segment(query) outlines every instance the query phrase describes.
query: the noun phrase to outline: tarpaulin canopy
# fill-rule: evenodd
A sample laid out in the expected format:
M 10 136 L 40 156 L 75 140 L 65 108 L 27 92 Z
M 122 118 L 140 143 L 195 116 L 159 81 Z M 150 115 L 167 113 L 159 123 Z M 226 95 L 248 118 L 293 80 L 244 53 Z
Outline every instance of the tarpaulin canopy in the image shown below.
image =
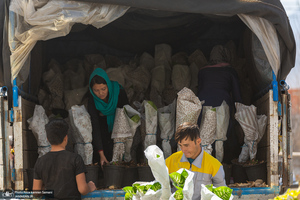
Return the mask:
M 58 2 L 65 2 L 66 7 L 57 8 L 59 11 L 52 7 L 52 12 L 62 13 L 51 18 L 53 24 L 51 25 L 52 29 L 47 31 L 53 31 L 60 25 L 66 22 L 70 23 L 62 30 L 70 29 L 74 23 L 93 24 L 92 19 L 105 16 L 109 13 L 114 17 L 107 21 L 96 27 L 101 29 L 96 30 L 89 28 L 96 35 L 102 43 L 107 44 L 119 50 L 128 52 L 134 54 L 144 51 L 150 51 L 149 46 L 160 43 L 172 43 L 173 48 L 179 50 L 183 48 L 191 51 L 196 48 L 192 43 L 196 43 L 203 48 L 204 52 L 220 41 L 220 39 L 227 40 L 233 39 L 240 40 L 244 29 L 246 25 L 255 33 L 256 37 L 260 42 L 260 45 L 252 45 L 253 49 L 263 49 L 268 60 L 265 65 L 269 65 L 277 75 L 278 79 L 285 79 L 295 62 L 295 43 L 293 33 L 284 9 L 279 0 L 274 1 L 266 0 L 261 1 L 211 0 L 203 0 L 200 2 L 196 0 L 183 1 L 175 0 L 167 0 L 163 1 L 157 0 L 147 1 L 133 0 L 129 1 L 119 0 L 83 0 L 79 1 L 57 1 Z M 54 1 L 45 0 L 41 1 L 32 0 L 26 1 L 11 0 L 11 4 L 11 10 L 18 14 L 16 18 L 14 27 L 21 23 L 21 27 L 29 30 L 23 33 L 17 32 L 15 27 L 15 38 L 9 42 L 12 49 L 14 43 L 31 47 L 23 51 L 19 50 L 17 55 L 12 51 L 11 62 L 12 66 L 6 61 L 2 60 L 3 68 L 11 68 L 12 78 L 22 75 L 23 79 L 19 83 L 24 82 L 29 73 L 28 68 L 24 68 L 24 65 L 28 59 L 31 50 L 36 42 L 35 40 L 30 44 L 25 44 L 30 39 L 30 28 L 37 28 L 45 25 L 47 16 L 44 15 L 36 21 L 37 14 L 49 3 Z M 94 5 L 90 8 L 95 8 L 96 5 L 106 9 L 102 11 L 97 10 L 93 13 L 88 10 L 89 18 L 84 18 L 80 15 L 75 21 L 71 11 L 82 11 L 82 5 Z M 45 40 L 68 34 L 68 31 L 61 34 L 55 34 L 51 37 L 44 33 L 42 34 L 34 33 L 40 36 L 45 34 L 45 37 L 38 37 L 37 40 Z M 25 12 L 29 3 L 35 4 L 34 8 L 29 9 L 31 13 Z M 3 16 L 7 15 L 8 9 L 0 13 L 0 19 L 4 20 Z M 15 2 L 22 2 L 18 8 L 12 6 Z M 261 67 L 260 63 L 254 59 L 257 68 Z M 7 42 L 7 38 L 3 37 L 2 45 Z M 267 76 L 268 82 L 272 79 L 269 72 Z M 206 41 L 210 40 L 210 45 L 202 41 Z M 0 26 L 0 29 L 4 27 L 8 28 L 10 26 Z M 2 10 L 5 4 L 0 4 Z M 22 72 L 22 67 L 27 70 Z M 113 9 L 108 12 L 107 8 Z M 27 27 L 23 27 L 26 23 Z M 1 21 L 2 25 L 5 23 Z

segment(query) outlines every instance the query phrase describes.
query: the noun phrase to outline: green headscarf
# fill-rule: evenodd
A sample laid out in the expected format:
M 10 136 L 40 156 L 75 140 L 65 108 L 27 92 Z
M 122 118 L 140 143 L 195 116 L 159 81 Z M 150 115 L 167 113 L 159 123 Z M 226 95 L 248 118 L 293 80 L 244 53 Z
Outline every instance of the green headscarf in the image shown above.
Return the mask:
M 91 75 L 89 81 L 89 88 L 94 100 L 96 109 L 100 111 L 103 115 L 107 116 L 108 131 L 111 132 L 113 128 L 114 121 L 116 109 L 117 106 L 120 87 L 119 83 L 115 81 L 110 81 L 107 74 L 104 70 L 100 68 L 96 68 Z M 109 96 L 108 103 L 106 103 L 94 94 L 94 93 L 90 85 L 92 78 L 97 75 L 101 77 L 106 81 L 108 88 L 108 94 Z

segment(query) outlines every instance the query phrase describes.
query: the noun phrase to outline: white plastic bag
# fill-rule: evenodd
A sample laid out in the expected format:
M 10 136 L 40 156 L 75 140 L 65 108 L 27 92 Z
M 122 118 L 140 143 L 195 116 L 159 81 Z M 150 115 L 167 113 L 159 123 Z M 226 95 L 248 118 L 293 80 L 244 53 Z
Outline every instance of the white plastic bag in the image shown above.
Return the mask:
M 130 106 L 129 105 L 125 105 L 124 107 L 127 120 L 128 120 L 131 130 L 131 136 L 126 138 L 125 144 L 125 148 L 124 161 L 127 162 L 131 161 L 131 149 L 133 141 L 133 138 L 136 132 L 137 127 L 141 124 L 140 113 L 134 109 Z
M 239 157 L 239 162 L 246 162 L 248 159 L 248 155 L 247 157 L 246 153 L 247 148 L 249 151 L 250 159 L 255 159 L 257 150 L 257 141 L 259 133 L 259 131 L 256 112 L 256 108 L 254 105 L 248 106 L 244 105 L 240 103 L 235 103 L 237 112 L 236 110 L 235 116 L 236 120 L 240 123 L 241 126 L 245 135 L 244 141 L 245 143 L 243 147 L 242 151 Z
M 138 191 L 137 190 L 137 194 L 133 196 L 133 200 L 135 199 L 138 200 L 136 199 L 143 200 L 157 200 L 161 199 L 162 193 L 162 189 L 160 189 L 156 191 L 152 190 L 153 189 L 148 189 L 148 190 L 145 194 Z M 138 183 L 141 185 L 139 186 L 150 185 L 148 184 L 152 185 L 157 182 L 160 182 L 158 181 L 154 181 L 150 182 L 146 182 L 140 183 L 142 182 L 136 182 L 132 184 Z
M 177 171 L 180 175 L 184 169 L 186 171 L 188 172 L 188 176 L 185 181 L 184 186 L 182 190 L 183 196 L 183 200 L 192 200 L 192 199 L 194 192 L 194 183 L 193 181 L 194 173 L 186 169 L 185 169 L 182 168 Z M 175 200 L 174 195 L 176 193 L 173 193 L 169 200 Z
M 203 109 L 202 119 L 204 119 L 201 122 L 200 135 L 201 141 L 201 145 L 206 152 L 210 154 L 212 153 L 212 143 L 215 141 L 216 133 L 217 122 L 216 113 L 215 109 L 211 108 L 211 106 L 204 106 Z
M 144 146 L 145 150 L 148 146 L 152 145 L 155 145 L 156 143 L 157 125 L 157 109 L 153 102 L 145 100 L 144 99 L 143 104 L 145 108 L 145 116 L 146 130 L 146 134 L 144 144 Z
M 161 131 L 161 134 L 160 134 L 162 141 L 162 146 L 165 158 L 169 157 L 172 153 L 172 151 L 170 143 L 170 139 L 172 138 L 175 131 L 175 117 L 176 99 L 175 99 L 172 104 L 169 105 L 162 108 L 158 109 L 158 119 L 159 127 Z
M 125 151 L 125 146 L 126 138 L 131 137 L 132 137 L 132 131 L 129 122 L 127 118 L 128 118 L 125 112 L 124 108 L 117 108 L 116 111 L 114 122 L 111 138 L 114 139 L 113 153 L 112 162 L 122 161 Z
M 190 87 L 191 79 L 191 75 L 189 67 L 186 65 L 182 65 L 176 64 L 178 65 L 174 65 L 172 71 L 172 84 L 175 90 L 178 91 L 179 91 L 185 87 L 189 88 Z
M 222 199 L 208 189 L 206 187 L 204 184 L 201 184 L 201 200 L 222 200 Z M 233 196 L 232 193 L 229 200 L 232 200 L 233 198 Z
M 176 110 L 176 129 L 177 129 L 179 125 L 185 122 L 189 122 L 195 124 L 196 124 L 202 108 L 202 102 L 200 102 L 199 98 L 189 89 L 185 87 L 179 92 L 178 93 L 177 105 Z
M 168 200 L 171 195 L 171 191 L 169 177 L 168 169 L 165 163 L 165 159 L 164 158 L 163 153 L 160 148 L 155 145 L 151 145 L 144 151 L 145 155 L 148 160 L 148 164 L 150 167 L 154 177 L 156 178 L 154 179 L 161 183 L 162 187 L 162 189 L 161 200 Z
M 45 131 L 45 126 L 49 121 L 48 117 L 47 116 L 43 107 L 39 105 L 36 105 L 34 110 L 34 114 L 33 117 L 29 118 L 27 121 L 29 124 L 29 130 L 33 130 L 32 131 L 37 141 L 38 147 L 38 151 L 39 157 L 46 154 L 47 153 L 51 150 L 51 146 L 47 139 L 46 130 Z
M 74 138 L 76 142 L 75 149 L 76 152 L 82 157 L 85 164 L 86 165 L 92 164 L 93 152 L 93 148 L 91 143 L 92 141 L 92 126 L 90 116 L 87 111 L 84 105 L 80 106 L 76 105 L 71 107 L 69 111 L 70 120 L 72 128 L 73 128 Z
M 223 142 L 227 140 L 227 138 L 226 136 L 228 128 L 230 116 L 229 106 L 227 105 L 226 101 L 223 101 L 221 105 L 221 106 L 216 107 L 217 123 L 216 136 L 215 141 L 216 139 L 215 145 L 216 155 L 216 159 L 218 159 L 221 163 L 223 160 L 224 155 Z

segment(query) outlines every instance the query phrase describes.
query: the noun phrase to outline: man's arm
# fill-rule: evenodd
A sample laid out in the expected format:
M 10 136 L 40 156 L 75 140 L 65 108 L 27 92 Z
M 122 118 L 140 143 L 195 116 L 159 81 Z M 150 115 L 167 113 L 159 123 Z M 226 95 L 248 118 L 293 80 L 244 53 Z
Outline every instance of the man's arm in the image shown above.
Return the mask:
M 221 165 L 218 171 L 214 177 L 212 178 L 212 182 L 215 187 L 224 186 L 226 186 L 225 175 L 224 170 L 222 165 Z
M 95 184 L 93 184 L 95 183 L 91 181 L 88 183 L 86 182 L 86 178 L 85 173 L 81 173 L 77 175 L 76 174 L 76 179 L 78 190 L 82 195 L 85 195 L 89 193 L 90 192 L 94 191 L 96 188 Z

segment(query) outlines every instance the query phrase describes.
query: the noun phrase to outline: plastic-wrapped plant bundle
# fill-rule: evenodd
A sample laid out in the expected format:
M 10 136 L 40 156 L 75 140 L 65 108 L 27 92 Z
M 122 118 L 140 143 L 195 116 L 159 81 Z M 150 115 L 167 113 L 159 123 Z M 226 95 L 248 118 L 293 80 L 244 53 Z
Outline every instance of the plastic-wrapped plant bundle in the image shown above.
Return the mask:
M 144 100 L 143 103 L 143 104 L 145 108 L 145 116 L 146 130 L 146 134 L 144 144 L 144 146 L 145 150 L 148 146 L 152 145 L 155 145 L 156 143 L 157 124 L 157 108 L 153 102 Z
M 144 151 L 145 153 L 146 158 L 148 159 L 148 163 L 154 176 L 156 181 L 160 182 L 162 186 L 162 191 L 161 200 L 168 200 L 171 194 L 170 183 L 169 178 L 168 169 L 165 163 L 165 159 L 164 158 L 163 153 L 160 148 L 155 145 L 151 145 Z
M 160 199 L 162 192 L 162 188 L 161 184 L 157 181 L 152 181 L 154 182 L 134 182 L 132 186 L 128 186 L 123 188 L 123 191 L 127 193 L 125 195 L 125 200 L 139 200 L 137 199 L 144 200 Z
M 206 185 L 206 186 L 203 184 L 201 184 L 201 200 L 232 200 L 233 198 L 232 191 L 234 191 L 230 188 L 226 186 L 214 187 L 213 184 Z
M 169 157 L 172 153 L 170 142 L 171 137 L 172 138 L 175 131 L 175 124 L 176 100 L 174 100 L 172 104 L 169 105 L 162 108 L 158 109 L 158 119 L 159 127 L 161 131 L 162 147 L 164 152 L 164 156 L 165 158 Z
M 73 105 L 69 111 L 69 113 L 71 125 L 73 129 L 74 136 L 73 136 L 76 142 L 75 147 L 75 151 L 82 157 L 85 164 L 86 165 L 88 165 L 92 163 L 93 150 L 93 147 L 91 143 L 92 141 L 92 126 L 90 117 L 87 111 L 84 106 L 84 105 L 80 106 L 76 105 L 74 107 Z
M 176 110 L 176 129 L 177 129 L 179 125 L 185 122 L 189 122 L 195 124 L 196 124 L 202 108 L 202 102 L 200 102 L 199 98 L 189 89 L 185 87 L 180 91 L 178 93 L 177 105 Z
M 213 149 L 211 144 L 215 141 L 216 133 L 217 122 L 216 113 L 216 108 L 212 108 L 211 106 L 204 106 L 203 109 L 202 118 L 202 122 L 200 130 L 201 145 L 206 152 L 210 154 L 211 154 Z
M 217 159 L 221 162 L 223 161 L 224 153 L 223 142 L 227 140 L 227 138 L 226 136 L 228 128 L 230 116 L 229 113 L 230 113 L 229 108 L 229 107 L 224 100 L 221 105 L 221 106 L 216 107 L 217 125 L 215 143 L 216 155 L 216 159 Z
M 186 65 L 180 65 L 176 64 L 178 65 L 174 65 L 172 71 L 172 84 L 175 90 L 178 91 L 179 91 L 185 87 L 189 88 L 190 86 L 191 79 L 191 75 L 189 67 Z
M 37 141 L 38 147 L 38 152 L 40 158 L 43 154 L 44 155 L 51 150 L 51 146 L 47 139 L 46 130 L 45 131 L 45 126 L 49 121 L 48 117 L 47 116 L 43 107 L 39 105 L 36 105 L 34 111 L 34 116 L 27 120 L 27 121 L 29 124 L 29 129 L 32 130 L 33 133 Z
M 256 108 L 254 105 L 248 106 L 244 105 L 240 103 L 236 103 L 236 108 L 237 110 L 235 116 L 236 120 L 239 122 L 242 128 L 245 135 L 244 141 L 245 143 L 243 146 L 241 153 L 239 157 L 239 162 L 246 162 L 249 158 L 250 156 L 250 160 L 255 159 L 256 157 L 257 149 L 257 145 L 260 140 L 262 137 L 265 131 L 267 121 L 267 117 L 263 115 L 264 116 L 257 116 L 256 113 Z
M 111 138 L 114 139 L 113 153 L 112 162 L 122 161 L 125 151 L 125 144 L 126 138 L 131 137 L 132 137 L 132 131 L 129 122 L 127 118 L 128 118 L 125 112 L 124 108 L 117 108 L 116 111 L 113 129 L 112 132 Z
M 176 172 L 174 172 L 170 174 L 169 175 L 171 179 L 173 184 L 177 189 L 177 191 L 170 196 L 169 200 L 192 200 L 192 197 L 194 193 L 194 185 L 193 181 L 194 173 L 186 169 L 181 168 Z
M 131 136 L 126 138 L 125 143 L 125 148 L 124 161 L 127 162 L 131 161 L 132 160 L 131 155 L 131 149 L 133 141 L 133 138 L 135 135 L 137 127 L 141 124 L 141 120 L 140 113 L 134 109 L 130 106 L 129 105 L 125 105 L 124 108 L 125 113 L 131 129 Z

